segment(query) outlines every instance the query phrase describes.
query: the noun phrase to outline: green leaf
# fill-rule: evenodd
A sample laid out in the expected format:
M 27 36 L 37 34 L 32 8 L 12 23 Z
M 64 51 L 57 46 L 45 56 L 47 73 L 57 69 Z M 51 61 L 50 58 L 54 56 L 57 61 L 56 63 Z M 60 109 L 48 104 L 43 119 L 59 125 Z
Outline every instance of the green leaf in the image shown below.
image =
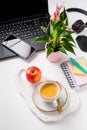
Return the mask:
M 73 42 L 67 39 L 69 38 L 66 37 L 62 39 L 62 45 L 66 46 L 69 45 L 73 47 L 75 47 L 75 46 L 74 42 Z
M 42 31 L 45 33 L 47 33 L 47 28 L 43 26 L 41 26 Z
M 61 37 L 64 33 L 64 28 L 62 27 L 57 27 L 53 32 L 52 36 L 53 34 L 53 38 L 61 39 Z
M 56 29 L 57 27 L 61 27 L 62 26 L 62 22 L 60 20 L 55 24 L 54 29 Z
M 52 22 L 53 21 L 50 21 L 49 28 L 49 34 L 52 35 L 54 28 L 53 30 L 54 27 L 52 26 L 54 26 Z
M 66 13 L 65 6 L 64 9 L 61 13 L 60 16 L 60 20 L 65 22 L 65 25 L 68 25 L 68 17 Z
M 47 36 L 39 36 L 41 37 L 37 37 L 34 41 L 31 42 L 45 42 L 45 43 L 49 41 L 49 37 Z
M 47 53 L 46 57 L 48 57 L 53 51 L 54 53 L 54 49 L 52 47 L 48 47 L 50 48 L 47 48 Z
M 64 46 L 65 49 L 74 54 L 75 54 L 73 47 L 69 44 L 66 45 L 68 46 Z
M 72 36 L 70 35 L 67 36 L 67 37 L 69 41 L 73 42 L 74 44 L 75 42 Z
M 67 54 L 66 50 L 64 50 L 66 49 L 62 47 L 58 49 L 60 50 L 59 51 L 63 52 L 63 53 Z

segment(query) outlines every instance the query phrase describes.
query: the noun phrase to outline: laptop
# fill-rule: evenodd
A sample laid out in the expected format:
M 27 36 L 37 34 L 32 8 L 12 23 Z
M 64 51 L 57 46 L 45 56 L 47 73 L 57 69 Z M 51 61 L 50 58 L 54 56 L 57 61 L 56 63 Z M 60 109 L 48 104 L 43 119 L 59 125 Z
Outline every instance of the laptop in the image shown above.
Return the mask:
M 44 34 L 41 29 L 41 26 L 47 26 L 49 22 L 49 15 L 48 4 L 48 0 L 37 0 L 33 1 L 34 0 L 26 2 L 28 1 L 19 2 L 13 1 L 10 3 L 3 2 L 2 8 L 3 7 L 5 10 L 2 15 L 2 10 L 0 7 L 0 44 L 7 38 L 10 33 L 14 34 L 15 35 L 26 42 L 32 45 L 36 50 L 37 51 L 46 49 L 45 48 L 45 43 L 31 43 L 35 38 L 36 37 Z M 4 4 L 6 5 L 4 8 Z M 2 46 L 0 50 L 3 48 Z M 6 49 L 7 48 L 3 49 L 6 50 Z M 12 54 L 14 55 L 13 52 Z

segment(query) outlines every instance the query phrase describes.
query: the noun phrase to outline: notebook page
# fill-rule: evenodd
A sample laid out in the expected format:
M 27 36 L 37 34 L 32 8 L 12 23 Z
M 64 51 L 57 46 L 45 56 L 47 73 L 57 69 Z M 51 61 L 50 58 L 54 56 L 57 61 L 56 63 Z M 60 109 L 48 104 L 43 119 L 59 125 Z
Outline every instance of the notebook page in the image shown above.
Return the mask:
M 72 64 L 68 61 L 67 60 L 67 65 L 72 75 L 72 79 L 73 77 L 76 82 L 78 86 L 82 86 L 87 84 L 87 75 L 86 74 L 84 75 L 75 75 L 73 69 L 74 69 L 74 65 Z

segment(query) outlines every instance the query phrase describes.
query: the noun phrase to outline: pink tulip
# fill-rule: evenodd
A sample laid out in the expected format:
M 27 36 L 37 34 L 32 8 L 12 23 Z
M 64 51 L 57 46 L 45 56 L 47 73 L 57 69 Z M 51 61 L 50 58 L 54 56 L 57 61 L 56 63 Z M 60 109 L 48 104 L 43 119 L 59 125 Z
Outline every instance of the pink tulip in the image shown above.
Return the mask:
M 59 5 L 57 3 L 56 8 L 56 10 L 50 18 L 50 20 L 53 20 L 58 21 L 59 19 L 59 13 L 62 7 L 63 7 L 63 3 Z

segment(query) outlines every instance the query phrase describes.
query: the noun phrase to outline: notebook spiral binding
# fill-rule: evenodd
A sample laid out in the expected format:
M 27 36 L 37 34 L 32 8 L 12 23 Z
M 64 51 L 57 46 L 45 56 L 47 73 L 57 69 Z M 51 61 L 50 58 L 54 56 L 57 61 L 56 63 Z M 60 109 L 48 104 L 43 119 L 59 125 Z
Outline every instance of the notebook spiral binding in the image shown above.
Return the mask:
M 77 87 L 78 86 L 76 82 L 73 77 L 73 76 L 69 70 L 68 66 L 67 66 L 66 62 L 62 63 L 60 65 L 66 77 L 69 84 L 72 89 Z

